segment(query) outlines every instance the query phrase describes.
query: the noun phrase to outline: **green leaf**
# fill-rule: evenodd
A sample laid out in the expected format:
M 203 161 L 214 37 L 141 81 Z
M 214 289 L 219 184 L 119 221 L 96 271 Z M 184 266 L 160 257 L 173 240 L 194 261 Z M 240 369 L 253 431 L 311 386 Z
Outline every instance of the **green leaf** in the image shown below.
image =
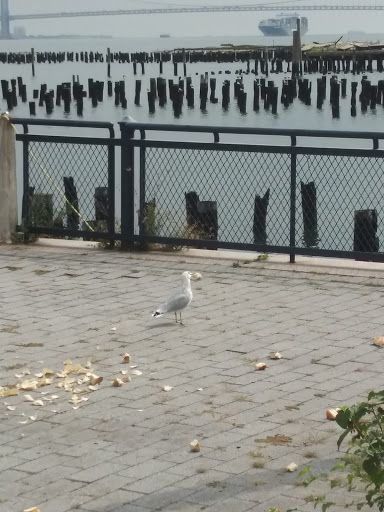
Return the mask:
M 336 503 L 330 502 L 326 502 L 322 504 L 322 512 L 326 512 L 326 510 L 330 507 Z
M 349 433 L 349 430 L 345 430 L 341 436 L 339 438 L 337 442 L 337 444 L 338 450 L 339 450 L 342 443 L 345 438 Z
M 301 476 L 305 474 L 308 474 L 310 470 L 308 465 L 298 473 L 298 476 Z
M 374 398 L 379 400 L 384 399 L 384 391 L 377 392 L 373 391 L 371 391 L 368 395 L 368 401 L 372 400 L 372 398 Z
M 376 487 L 380 487 L 384 482 L 384 470 L 382 467 L 381 461 L 377 454 L 375 456 L 365 460 L 362 465 L 363 470 L 368 474 L 371 481 Z
M 344 470 L 345 468 L 345 463 L 340 459 L 337 465 L 332 468 L 331 471 Z
M 349 426 L 349 422 L 351 414 L 351 413 L 349 409 L 344 409 L 346 410 L 340 410 L 338 413 L 336 417 L 336 421 L 338 425 L 342 428 L 347 429 Z

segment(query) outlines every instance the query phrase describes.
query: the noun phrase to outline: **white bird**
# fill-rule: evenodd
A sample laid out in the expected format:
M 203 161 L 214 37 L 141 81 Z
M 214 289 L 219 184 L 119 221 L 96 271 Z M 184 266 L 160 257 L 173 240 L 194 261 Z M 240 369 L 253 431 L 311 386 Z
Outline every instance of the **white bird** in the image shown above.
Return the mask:
M 182 287 L 180 291 L 176 293 L 169 297 L 167 301 L 158 307 L 152 315 L 154 317 L 160 317 L 167 313 L 175 313 L 175 317 L 176 323 L 178 323 L 177 314 L 179 311 L 180 319 L 180 324 L 184 325 L 182 321 L 181 315 L 181 311 L 187 307 L 191 303 L 193 296 L 191 286 L 191 279 L 197 280 L 201 279 L 201 275 L 198 273 L 192 273 L 186 270 L 182 275 Z

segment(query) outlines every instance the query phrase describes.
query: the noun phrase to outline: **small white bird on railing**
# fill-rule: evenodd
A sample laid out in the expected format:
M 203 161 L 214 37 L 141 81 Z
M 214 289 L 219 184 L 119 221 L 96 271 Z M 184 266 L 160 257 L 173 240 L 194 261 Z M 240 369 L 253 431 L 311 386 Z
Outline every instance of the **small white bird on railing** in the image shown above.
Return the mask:
M 182 289 L 178 292 L 169 297 L 167 301 L 156 309 L 156 311 L 151 315 L 154 317 L 160 317 L 167 313 L 175 313 L 175 319 L 178 324 L 177 313 L 179 313 L 180 317 L 180 324 L 184 325 L 182 321 L 181 312 L 184 309 L 191 303 L 193 296 L 191 286 L 191 279 L 196 280 L 202 279 L 201 274 L 197 273 L 192 273 L 187 271 L 182 274 Z

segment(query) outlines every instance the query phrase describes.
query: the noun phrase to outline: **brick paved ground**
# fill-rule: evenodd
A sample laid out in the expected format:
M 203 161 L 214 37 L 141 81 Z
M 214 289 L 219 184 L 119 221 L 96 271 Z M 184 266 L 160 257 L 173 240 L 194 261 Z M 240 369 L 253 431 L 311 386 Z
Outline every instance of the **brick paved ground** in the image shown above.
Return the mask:
M 383 351 L 370 344 L 371 337 L 384 333 L 383 278 L 355 277 L 281 271 L 249 264 L 235 269 L 230 262 L 201 261 L 192 265 L 173 255 L 133 255 L 95 250 L 57 250 L 38 247 L 1 246 L 0 251 L 0 340 L 2 353 L 0 386 L 17 382 L 15 375 L 28 367 L 32 376 L 46 367 L 58 372 L 69 357 L 74 364 L 91 361 L 96 373 L 105 378 L 97 391 L 90 392 L 77 410 L 68 402 L 72 395 L 55 386 L 61 380 L 55 376 L 52 385 L 0 400 L 0 511 L 17 512 L 36 505 L 43 512 L 87 511 L 92 512 L 146 512 L 150 511 L 263 512 L 276 505 L 282 510 L 313 511 L 309 498 L 329 490 L 323 483 L 316 483 L 307 488 L 297 485 L 297 474 L 283 471 L 291 461 L 302 467 L 309 463 L 317 472 L 332 468 L 338 456 L 336 449 L 337 425 L 324 419 L 326 408 L 360 401 L 368 390 L 382 388 Z M 186 269 L 202 272 L 204 280 L 194 283 L 195 299 L 185 316 L 186 328 L 174 324 L 171 318 L 151 319 L 151 310 L 174 288 L 175 280 Z M 338 490 L 331 495 L 339 512 L 353 498 Z M 39 407 L 23 400 L 25 393 L 39 399 L 56 394 L 60 397 Z M 110 384 L 126 368 L 133 380 L 116 389 Z M 129 352 L 142 375 L 134 375 L 131 366 L 122 364 L 122 353 Z M 280 433 L 289 442 L 274 446 L 262 440 Z M 195 438 L 201 442 L 201 453 L 190 453 L 188 444 Z M 269 368 L 262 373 L 253 370 L 255 360 L 267 361 Z M 284 355 L 281 361 L 269 361 L 269 352 L 277 350 Z M 170 392 L 163 391 L 163 385 L 174 386 Z

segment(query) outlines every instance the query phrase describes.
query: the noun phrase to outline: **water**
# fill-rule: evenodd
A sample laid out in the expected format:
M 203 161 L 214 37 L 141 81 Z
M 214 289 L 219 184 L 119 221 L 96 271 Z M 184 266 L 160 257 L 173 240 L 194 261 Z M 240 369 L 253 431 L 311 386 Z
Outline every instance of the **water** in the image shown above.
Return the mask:
M 187 159 L 175 151 L 173 164 L 165 159 L 157 161 L 160 153 L 153 150 L 147 152 L 153 163 L 147 174 L 147 201 L 156 196 L 158 210 L 162 212 L 162 229 L 164 234 L 171 235 L 180 230 L 184 217 L 184 192 L 195 189 L 203 200 L 217 200 L 219 215 L 219 239 L 233 241 L 234 232 L 239 242 L 252 242 L 253 201 L 255 194 L 262 195 L 271 187 L 268 223 L 268 240 L 270 244 L 287 245 L 289 220 L 289 163 L 286 156 L 276 163 L 276 157 L 245 153 L 240 159 L 244 164 L 236 168 L 236 153 L 220 159 L 218 165 L 216 156 L 205 154 L 193 163 L 193 157 Z M 157 106 L 155 114 L 149 114 L 146 96 L 150 78 L 159 76 L 159 64 L 146 64 L 144 77 L 139 66 L 137 76 L 133 75 L 132 64 L 113 63 L 111 67 L 112 80 L 126 80 L 128 110 L 114 106 L 114 99 L 106 97 L 95 109 L 87 98 L 84 103 L 84 120 L 120 122 L 126 114 L 140 122 L 251 127 L 381 131 L 384 113 L 382 106 L 363 114 L 359 112 L 356 118 L 350 117 L 350 80 L 361 81 L 361 76 L 345 75 L 348 81 L 348 97 L 340 100 L 340 119 L 333 119 L 329 101 L 325 102 L 322 110 L 316 110 L 316 104 L 306 106 L 298 100 L 286 110 L 279 103 L 277 116 L 261 108 L 257 114 L 252 109 L 254 75 L 245 75 L 243 79 L 248 96 L 247 114 L 241 114 L 233 98 L 233 85 L 236 69 L 246 69 L 246 64 L 238 63 L 231 64 L 201 63 L 186 65 L 195 89 L 195 109 L 188 109 L 184 104 L 181 118 L 175 119 L 170 101 L 163 110 Z M 373 161 L 373 166 L 366 175 L 361 173 L 361 163 L 353 159 L 330 160 L 318 157 L 315 161 L 303 160 L 298 168 L 298 183 L 315 180 L 318 185 L 318 207 L 320 246 L 334 249 L 341 246 L 350 251 L 353 243 L 353 213 L 355 209 L 377 208 L 379 218 L 379 236 L 384 242 L 384 231 L 381 227 L 380 222 L 384 215 L 384 204 L 379 194 L 384 185 L 381 175 L 381 160 Z M 223 43 L 273 45 L 289 44 L 287 38 L 256 37 L 233 37 L 126 39 L 36 40 L 2 41 L 0 51 L 29 51 L 32 45 L 36 51 L 96 51 L 106 53 L 106 49 L 126 52 L 168 50 L 176 48 L 215 47 Z M 107 63 L 65 63 L 59 64 L 37 64 L 34 79 L 29 65 L 0 65 L 0 77 L 7 79 L 22 76 L 30 98 L 33 90 L 45 82 L 49 89 L 55 89 L 58 83 L 71 81 L 73 75 L 79 75 L 80 82 L 86 86 L 89 78 L 106 81 Z M 106 184 L 105 179 L 97 177 L 97 162 L 90 163 L 56 147 L 51 147 L 43 164 L 56 176 L 72 175 L 78 184 L 80 209 L 92 218 L 93 200 L 84 192 Z M 201 74 L 207 72 L 217 77 L 217 90 L 218 104 L 207 103 L 207 112 L 200 112 L 197 96 Z M 359 140 L 332 140 L 301 138 L 299 142 L 304 145 L 370 148 L 372 143 Z M 156 133 L 156 137 L 162 139 L 213 140 L 210 134 L 166 134 Z M 221 141 L 272 144 L 269 137 L 221 136 Z M 231 80 L 231 102 L 228 110 L 224 112 L 221 106 L 221 84 L 226 79 Z M 142 79 L 141 107 L 133 105 L 135 79 Z M 78 119 L 72 103 L 72 112 L 64 115 L 62 108 L 55 108 L 52 118 Z M 337 40 L 340 36 L 306 35 L 303 42 Z M 29 117 L 28 104 L 20 104 L 11 114 L 18 117 Z M 37 167 L 35 171 L 40 177 L 35 183 L 41 191 L 49 190 L 49 186 Z M 120 177 L 117 171 L 116 181 L 117 217 L 120 216 Z M 90 135 L 92 130 L 85 132 L 71 128 L 54 131 L 58 133 Z M 173 63 L 164 63 L 164 78 L 173 78 Z M 21 198 L 21 155 L 18 147 L 18 190 Z M 299 203 L 297 243 L 301 243 L 301 211 Z M 285 74 L 269 76 L 280 88 Z M 368 78 L 374 83 L 383 78 L 379 73 L 372 73 Z M 52 133 L 52 129 L 34 128 L 31 133 Z M 37 107 L 37 118 L 46 118 L 45 109 Z M 61 209 L 62 199 L 54 193 L 55 207 Z M 273 144 L 289 144 L 287 138 L 274 139 Z M 314 82 L 311 103 L 315 103 L 316 84 Z M 379 35 L 366 37 L 371 40 L 382 39 Z M 309 80 L 316 82 L 317 75 L 308 75 Z M 232 75 L 225 75 L 223 70 L 230 70 Z M 136 189 L 136 207 L 139 194 Z M 119 170 L 119 158 L 115 166 Z
M 112 80 L 125 80 L 128 100 L 128 111 L 123 111 L 121 107 L 115 108 L 113 98 L 105 98 L 104 103 L 93 109 L 89 100 L 84 103 L 84 120 L 95 120 L 119 122 L 127 113 L 139 122 L 151 121 L 159 123 L 199 124 L 257 127 L 333 129 L 340 130 L 361 130 L 380 131 L 382 127 L 381 109 L 351 119 L 350 112 L 350 97 L 340 101 L 340 119 L 333 120 L 329 103 L 326 102 L 322 111 L 316 111 L 316 105 L 308 107 L 297 101 L 292 108 L 286 109 L 279 105 L 277 117 L 263 110 L 256 114 L 252 110 L 252 96 L 254 75 L 244 76 L 245 89 L 248 93 L 248 114 L 242 115 L 233 100 L 227 113 L 223 113 L 221 106 L 221 85 L 223 80 L 230 79 L 232 88 L 236 69 L 246 69 L 246 65 L 241 63 L 228 64 L 202 63 L 188 65 L 187 72 L 191 76 L 196 93 L 199 89 L 200 74 L 214 72 L 217 79 L 217 94 L 220 102 L 215 105 L 208 103 L 207 112 L 201 112 L 199 108 L 189 109 L 184 106 L 182 115 L 176 120 L 173 115 L 170 102 L 164 110 L 157 107 L 155 115 L 148 114 L 146 92 L 149 88 L 149 78 L 159 76 L 159 64 L 147 64 L 144 77 L 139 66 L 137 77 L 133 75 L 132 64 L 123 64 L 113 63 L 111 67 Z M 32 46 L 38 51 L 97 51 L 106 53 L 108 46 L 113 51 L 122 51 L 126 52 L 168 50 L 176 48 L 216 47 L 223 43 L 269 45 L 267 46 L 289 44 L 290 38 L 244 37 L 224 37 L 186 38 L 166 38 L 98 39 L 62 40 L 61 39 L 0 41 L 0 51 L 29 51 Z M 42 83 L 46 83 L 49 89 L 55 89 L 58 83 L 72 81 L 72 75 L 79 75 L 80 81 L 86 89 L 88 78 L 107 81 L 107 65 L 103 63 L 90 64 L 65 62 L 61 64 L 36 64 L 36 76 L 32 78 L 31 65 L 0 65 L 0 77 L 7 80 L 21 75 L 31 97 L 32 89 L 38 89 Z M 141 106 L 134 106 L 134 83 L 136 79 L 142 79 Z M 340 36 L 306 35 L 303 42 L 337 40 Z M 55 109 L 52 118 L 78 119 L 74 106 L 71 114 L 64 114 L 62 109 Z M 18 117 L 29 116 L 28 104 L 20 104 L 11 114 Z M 164 78 L 173 78 L 173 63 L 164 63 Z M 274 80 L 279 87 L 285 75 L 270 75 L 270 80 Z M 37 108 L 37 117 L 46 118 L 45 108 Z M 375 84 L 382 76 L 374 73 L 370 78 Z M 231 75 L 218 75 L 219 70 L 231 70 Z M 380 35 L 374 34 L 369 39 L 380 39 Z M 4 100 L 2 106 L 0 101 L 0 109 L 7 110 Z M 316 80 L 316 75 L 310 75 L 311 80 Z M 350 73 L 346 78 L 353 79 Z M 179 73 L 183 72 L 180 64 Z

